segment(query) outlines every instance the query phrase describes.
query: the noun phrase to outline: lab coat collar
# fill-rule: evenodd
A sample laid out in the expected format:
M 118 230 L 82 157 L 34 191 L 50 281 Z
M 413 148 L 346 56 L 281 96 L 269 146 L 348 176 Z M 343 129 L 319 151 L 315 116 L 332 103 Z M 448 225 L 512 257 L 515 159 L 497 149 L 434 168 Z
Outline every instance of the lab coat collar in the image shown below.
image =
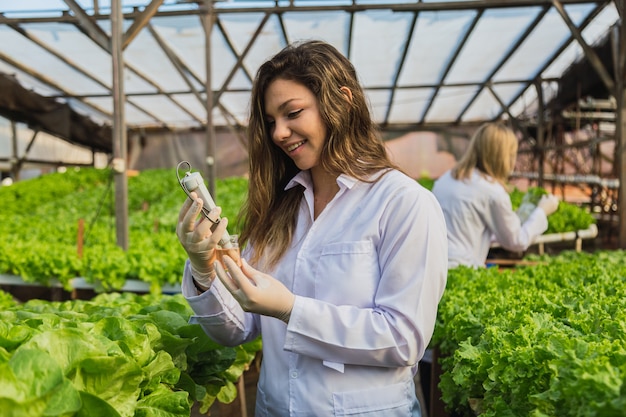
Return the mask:
M 285 190 L 295 187 L 297 185 L 301 185 L 306 188 L 312 188 L 312 180 L 310 170 L 301 171 L 292 178 L 286 186 Z M 342 188 L 350 189 L 356 185 L 358 181 L 357 179 L 350 176 L 344 174 L 340 174 L 337 180 L 338 185 Z

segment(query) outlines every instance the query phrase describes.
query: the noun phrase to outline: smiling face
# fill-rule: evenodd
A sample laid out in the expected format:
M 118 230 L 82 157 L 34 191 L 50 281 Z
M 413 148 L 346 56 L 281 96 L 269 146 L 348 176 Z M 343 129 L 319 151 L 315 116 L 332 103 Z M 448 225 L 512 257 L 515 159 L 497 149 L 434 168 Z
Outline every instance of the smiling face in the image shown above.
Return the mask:
M 270 83 L 265 93 L 264 100 L 265 115 L 272 141 L 288 155 L 300 170 L 312 169 L 320 164 L 320 158 L 327 134 L 327 129 L 321 117 L 317 99 L 313 92 L 303 85 L 297 82 L 278 78 Z

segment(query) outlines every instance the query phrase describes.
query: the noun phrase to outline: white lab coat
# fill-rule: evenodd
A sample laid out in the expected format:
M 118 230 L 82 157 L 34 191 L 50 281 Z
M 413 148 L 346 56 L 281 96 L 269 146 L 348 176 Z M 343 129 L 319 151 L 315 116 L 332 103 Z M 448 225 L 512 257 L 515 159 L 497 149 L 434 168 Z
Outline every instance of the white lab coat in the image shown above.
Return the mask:
M 446 172 L 436 181 L 432 190 L 443 210 L 448 230 L 449 268 L 461 265 L 477 267 L 484 267 L 489 250 L 494 239 L 504 248 L 511 251 L 525 251 L 535 238 L 547 230 L 548 224 L 545 212 L 537 207 L 523 224 L 513 210 L 509 195 L 502 185 L 489 177 L 482 176 L 476 169 L 468 180 L 460 181 L 453 178 L 450 171 Z
M 257 393 L 256 416 L 273 417 L 290 416 L 305 417 L 344 416 L 419 416 L 419 405 L 415 396 L 413 376 L 433 333 L 438 303 L 445 289 L 447 270 L 447 245 L 444 219 L 439 205 L 433 195 L 410 178 L 393 170 L 376 183 L 367 184 L 345 176 L 338 177 L 340 191 L 313 222 L 313 193 L 309 172 L 305 171 L 298 174 L 287 187 L 301 184 L 306 187 L 292 246 L 273 271 L 265 271 L 285 284 L 297 296 L 288 325 L 274 318 L 244 312 L 218 279 L 205 294 L 196 297 L 188 264 L 183 277 L 183 293 L 196 314 L 189 322 L 201 324 L 210 337 L 225 345 L 235 345 L 252 340 L 262 333 L 263 359 Z

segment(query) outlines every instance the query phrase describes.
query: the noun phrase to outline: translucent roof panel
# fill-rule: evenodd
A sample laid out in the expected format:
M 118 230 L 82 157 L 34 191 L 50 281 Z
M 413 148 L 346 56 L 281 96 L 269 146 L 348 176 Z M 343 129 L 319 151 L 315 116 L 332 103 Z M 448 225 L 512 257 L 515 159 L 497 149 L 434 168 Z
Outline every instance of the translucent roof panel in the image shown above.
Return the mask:
M 439 90 L 425 116 L 425 121 L 435 123 L 455 121 L 458 116 L 479 89 L 475 86 L 468 86 L 466 87 L 443 87 Z
M 496 118 L 502 111 L 502 107 L 500 102 L 507 103 L 520 94 L 525 85 L 521 83 L 512 83 L 510 84 L 494 85 L 492 89 L 483 88 L 480 93 L 472 103 L 468 109 L 463 115 L 462 121 L 469 122 L 477 122 Z
M 481 14 L 454 62 L 445 80 L 448 84 L 475 82 L 482 82 L 488 79 L 493 71 L 514 48 L 515 44 L 519 41 L 528 27 L 540 11 L 537 7 L 524 8 L 502 9 L 488 10 Z
M 367 86 L 385 86 L 389 87 L 393 84 L 405 46 L 404 40 L 406 39 L 411 19 L 411 15 L 404 13 L 396 13 L 385 11 L 360 12 L 354 14 L 353 33 L 349 58 L 360 73 L 361 81 Z
M 433 88 L 407 88 L 405 89 L 400 89 L 396 91 L 389 118 L 389 122 L 393 124 L 410 124 L 419 122 L 433 93 Z
M 602 41 L 619 18 L 614 1 L 561 0 L 557 3 L 528 0 L 491 1 L 339 0 L 233 0 L 212 2 L 214 23 L 207 46 L 202 11 L 198 2 L 183 0 L 164 0 L 156 10 L 148 0 L 121 0 L 123 18 L 125 121 L 129 128 L 201 128 L 206 122 L 207 53 L 211 63 L 210 85 L 214 96 L 213 121 L 214 125 L 246 124 L 251 84 L 259 65 L 291 42 L 315 38 L 330 42 L 352 61 L 366 90 L 374 118 L 383 128 L 424 129 L 431 125 L 452 125 L 492 120 L 508 112 L 526 117 L 536 101 L 535 80 L 559 77 L 574 62 L 584 57 L 584 51 L 557 8 L 559 4 L 590 46 Z M 24 87 L 68 103 L 80 113 L 99 123 L 112 123 L 113 62 L 111 56 L 111 0 L 23 0 L 0 0 L 0 73 L 15 75 Z
M 349 23 L 350 15 L 342 11 L 317 11 L 306 14 L 293 12 L 283 13 L 283 19 L 287 35 L 287 40 L 291 42 L 295 40 L 312 39 L 320 39 L 337 46 L 340 50 L 345 51 L 348 44 L 349 34 Z
M 40 42 L 48 48 L 63 56 L 63 59 L 73 64 L 88 75 L 93 81 L 103 85 L 106 90 L 110 90 L 111 80 L 111 59 L 109 54 L 100 48 L 94 47 L 94 43 L 81 32 L 76 26 L 61 23 L 49 22 L 51 23 L 40 24 L 26 23 L 21 26 L 32 39 Z
M 0 54 L 20 63 L 24 66 L 30 68 L 44 78 L 57 85 L 61 85 L 65 87 L 64 89 L 70 93 L 79 95 L 108 93 L 108 90 L 97 82 L 86 76 L 70 66 L 68 66 L 64 59 L 59 57 L 33 42 L 8 26 L 4 25 L 0 25 L 0 38 L 3 40 L 0 43 Z M 59 38 L 54 41 L 60 42 Z
M 206 123 L 206 98 L 204 94 L 200 94 L 198 98 L 195 94 L 185 93 L 187 94 L 172 94 L 171 99 L 180 105 L 183 110 L 188 114 L 188 116 L 202 123 Z
M 206 74 L 206 54 L 197 52 L 204 50 L 205 40 L 204 30 L 199 16 L 192 16 L 182 16 L 176 19 L 169 19 L 161 17 L 154 17 L 149 23 L 148 27 L 143 29 L 141 33 L 145 35 L 151 41 L 157 42 L 156 48 L 160 49 L 165 54 L 166 52 L 158 44 L 159 41 L 164 43 L 167 49 L 175 52 L 176 56 L 182 60 L 185 64 L 185 71 L 189 72 L 189 79 L 196 89 L 204 89 L 203 85 Z M 140 39 L 137 39 L 132 42 L 142 46 L 147 45 L 148 41 L 144 42 Z M 154 37 L 158 37 L 158 42 Z M 155 35 L 151 35 L 154 31 Z
M 534 117 L 538 107 L 538 101 L 537 90 L 535 86 L 529 86 L 521 95 L 519 99 L 509 107 L 513 115 L 527 119 Z M 555 96 L 558 91 L 558 86 L 556 82 L 548 82 L 550 81 L 541 83 L 542 87 L 542 94 L 546 102 L 551 100 Z
M 262 63 L 285 45 L 284 37 L 282 33 L 281 24 L 277 15 L 270 15 L 262 13 L 241 13 L 243 14 L 226 15 L 222 22 L 226 36 L 230 39 L 238 56 L 243 57 L 244 69 L 253 74 Z M 256 33 L 256 38 L 250 36 Z
M 370 102 L 371 109 L 374 120 L 383 120 L 386 112 L 390 97 L 390 92 L 387 90 L 371 90 L 367 92 Z
M 590 45 L 595 45 L 600 40 L 607 35 L 607 29 L 614 25 L 620 17 L 613 3 L 601 11 L 598 15 L 581 33 L 583 38 Z M 579 43 L 573 41 L 567 47 L 541 75 L 545 78 L 555 78 L 560 77 L 563 73 L 571 64 L 584 56 L 583 50 Z
M 533 78 L 563 44 L 572 34 L 563 19 L 556 10 L 551 9 L 527 38 L 516 50 L 512 57 L 503 66 L 493 78 L 495 81 Z M 591 12 L 593 5 L 576 5 L 565 8 L 569 16 L 575 23 L 579 23 Z
M 124 51 L 123 55 L 126 63 L 135 68 L 141 68 L 140 72 L 157 84 L 161 86 L 167 85 L 169 90 L 180 91 L 187 88 L 187 85 L 176 69 L 174 65 L 168 58 L 165 52 L 159 45 L 156 39 L 144 28 Z M 110 33 L 110 21 L 100 21 L 99 24 L 107 33 Z M 132 22 L 126 20 L 124 24 L 128 27 Z
M 221 97 L 221 102 L 228 113 L 234 116 L 236 120 L 245 125 L 247 121 L 249 109 L 250 94 L 247 92 L 226 92 Z
M 474 9 L 465 11 L 450 11 L 424 12 L 420 13 L 407 52 L 407 56 L 402 71 L 398 80 L 398 86 L 409 86 L 417 84 L 426 85 L 439 84 L 446 68 L 452 60 L 455 52 L 461 42 L 477 13 Z
M 141 96 L 133 97 L 133 103 L 148 113 L 156 116 L 169 127 L 173 128 L 188 127 L 193 124 L 192 117 L 188 114 L 175 102 L 168 97 L 160 95 L 161 96 Z

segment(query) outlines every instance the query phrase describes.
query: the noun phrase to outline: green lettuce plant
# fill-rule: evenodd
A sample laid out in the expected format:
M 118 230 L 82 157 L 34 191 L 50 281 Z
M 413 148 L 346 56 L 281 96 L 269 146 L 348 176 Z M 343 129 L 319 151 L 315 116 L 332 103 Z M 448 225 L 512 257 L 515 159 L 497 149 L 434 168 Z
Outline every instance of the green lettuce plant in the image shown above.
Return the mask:
M 478 410 L 483 417 L 519 416 L 548 417 L 587 416 L 591 417 L 626 416 L 626 251 L 601 251 L 592 254 L 568 251 L 556 256 L 532 256 L 540 265 L 510 269 L 457 267 L 449 271 L 447 287 L 440 305 L 432 346 L 441 352 L 441 366 L 443 371 L 439 385 L 443 400 L 449 409 L 465 416 L 473 416 Z
M 235 348 L 222 347 L 211 341 L 198 325 L 188 324 L 192 312 L 182 295 L 139 295 L 128 293 L 100 294 L 93 299 L 58 302 L 32 300 L 23 304 L 6 304 L 0 315 L 0 407 L 3 417 L 103 416 L 108 417 L 181 417 L 190 415 L 191 405 L 197 401 L 205 413 L 216 400 L 227 403 L 233 401 L 237 395 L 235 383 L 252 361 L 261 345 L 260 340 Z

